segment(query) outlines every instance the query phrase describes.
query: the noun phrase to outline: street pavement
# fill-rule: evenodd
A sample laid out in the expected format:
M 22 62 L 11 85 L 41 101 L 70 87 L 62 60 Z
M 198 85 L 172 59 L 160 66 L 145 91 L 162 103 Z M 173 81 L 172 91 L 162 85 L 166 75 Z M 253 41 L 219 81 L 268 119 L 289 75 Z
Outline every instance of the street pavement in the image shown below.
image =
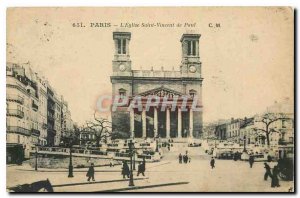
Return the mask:
M 263 181 L 264 171 L 263 162 L 256 162 L 252 169 L 247 162 L 228 160 L 216 160 L 216 169 L 210 169 L 210 157 L 203 152 L 201 148 L 197 147 L 195 148 L 183 148 L 180 150 L 175 150 L 169 152 L 165 152 L 165 156 L 161 162 L 153 163 L 147 163 L 145 177 L 141 176 L 137 177 L 134 171 L 134 187 L 128 187 L 129 182 L 128 179 L 123 179 L 121 173 L 121 166 L 109 167 L 95 167 L 95 182 L 87 182 L 86 174 L 87 168 L 78 169 L 74 169 L 74 178 L 68 178 L 68 171 L 65 169 L 40 169 L 37 171 L 27 165 L 17 166 L 7 166 L 7 187 L 11 187 L 19 184 L 30 183 L 41 180 L 49 179 L 54 188 L 54 192 L 98 192 L 102 191 L 115 192 L 287 192 L 293 186 L 293 182 L 280 181 L 280 188 L 271 188 L 271 181 L 269 177 L 268 181 Z M 191 157 L 191 163 L 185 164 L 179 164 L 177 157 L 180 151 L 183 155 L 187 149 Z

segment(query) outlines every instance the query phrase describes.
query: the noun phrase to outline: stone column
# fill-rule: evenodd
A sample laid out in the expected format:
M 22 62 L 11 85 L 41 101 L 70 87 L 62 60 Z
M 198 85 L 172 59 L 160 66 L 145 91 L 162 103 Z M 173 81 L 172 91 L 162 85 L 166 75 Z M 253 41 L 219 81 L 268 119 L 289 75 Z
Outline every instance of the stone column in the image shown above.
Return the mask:
M 158 135 L 158 118 L 157 109 L 158 108 L 154 107 L 154 137 L 157 137 Z
M 166 138 L 170 138 L 170 109 L 168 108 L 166 108 Z
M 193 137 L 193 111 L 190 107 L 189 112 L 189 137 Z
M 135 137 L 134 130 L 134 110 L 135 109 L 131 108 L 130 113 L 130 127 L 131 137 L 134 138 Z
M 178 138 L 182 138 L 182 119 L 181 108 L 178 108 Z
M 146 112 L 145 108 L 143 108 L 142 115 L 142 136 L 144 139 L 147 135 L 146 130 Z

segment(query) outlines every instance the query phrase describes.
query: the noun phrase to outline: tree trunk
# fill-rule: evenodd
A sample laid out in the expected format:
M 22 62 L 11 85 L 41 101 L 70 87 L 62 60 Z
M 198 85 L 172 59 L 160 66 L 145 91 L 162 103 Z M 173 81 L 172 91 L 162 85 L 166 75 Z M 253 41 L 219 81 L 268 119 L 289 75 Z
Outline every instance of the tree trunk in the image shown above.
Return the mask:
M 267 132 L 266 133 L 267 145 L 269 149 L 270 146 L 270 136 L 269 138 L 270 134 L 269 131 L 269 127 L 267 124 L 266 129 Z
M 100 138 L 98 137 L 96 137 L 96 146 L 99 147 L 100 145 Z
M 269 134 L 268 132 L 266 135 L 267 142 L 267 146 L 270 147 L 270 143 Z

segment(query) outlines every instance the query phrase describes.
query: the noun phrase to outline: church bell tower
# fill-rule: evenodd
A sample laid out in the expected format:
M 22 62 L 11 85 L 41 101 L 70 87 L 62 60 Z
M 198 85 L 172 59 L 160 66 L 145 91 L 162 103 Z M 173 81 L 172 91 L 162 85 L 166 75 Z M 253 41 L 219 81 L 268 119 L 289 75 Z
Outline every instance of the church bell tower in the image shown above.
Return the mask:
M 199 53 L 199 40 L 201 35 L 199 34 L 183 34 L 180 41 L 182 45 L 182 52 L 181 71 L 183 76 L 192 77 L 200 77 L 201 75 L 201 65 Z
M 114 57 L 113 62 L 113 75 L 122 76 L 132 75 L 131 74 L 131 62 L 129 52 L 129 45 L 131 37 L 131 33 L 129 32 L 113 32 L 113 37 L 115 49 Z

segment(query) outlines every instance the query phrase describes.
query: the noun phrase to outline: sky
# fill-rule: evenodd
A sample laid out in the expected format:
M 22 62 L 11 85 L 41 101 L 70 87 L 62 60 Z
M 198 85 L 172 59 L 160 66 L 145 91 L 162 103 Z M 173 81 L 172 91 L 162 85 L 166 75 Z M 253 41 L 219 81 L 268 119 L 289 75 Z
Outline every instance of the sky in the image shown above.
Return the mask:
M 208 122 L 223 119 L 249 116 L 263 111 L 276 100 L 287 97 L 294 98 L 294 31 L 293 11 L 289 8 L 268 7 L 254 8 L 225 8 L 219 7 L 185 8 L 83 8 L 10 8 L 7 12 L 7 61 L 21 63 L 30 62 L 34 70 L 47 78 L 54 89 L 68 101 L 73 120 L 80 124 L 92 118 L 98 97 L 105 94 L 111 95 L 110 76 L 112 72 L 112 62 L 114 51 L 112 32 L 120 28 L 120 23 L 183 23 L 196 24 L 195 27 L 156 28 L 144 27 L 124 29 L 132 33 L 130 44 L 130 53 L 133 69 L 159 69 L 163 66 L 165 70 L 179 70 L 181 59 L 181 46 L 180 39 L 182 34 L 190 31 L 201 34 L 200 43 L 200 59 L 202 63 L 203 91 L 203 116 L 204 122 Z M 112 23 L 111 27 L 89 27 L 89 23 Z M 86 27 L 73 27 L 72 23 L 82 23 Z M 209 23 L 214 24 L 218 23 L 222 27 L 209 27 Z

